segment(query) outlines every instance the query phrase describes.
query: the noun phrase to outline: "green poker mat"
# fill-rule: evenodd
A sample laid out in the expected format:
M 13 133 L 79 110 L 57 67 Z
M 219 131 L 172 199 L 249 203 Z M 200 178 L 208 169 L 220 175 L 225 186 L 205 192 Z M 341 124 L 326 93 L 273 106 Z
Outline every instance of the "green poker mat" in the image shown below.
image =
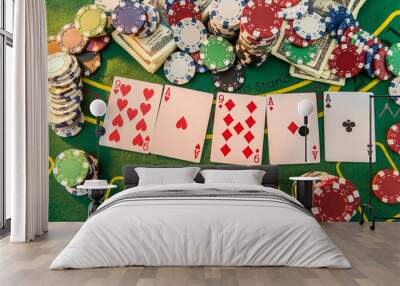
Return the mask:
M 329 90 L 354 91 L 369 91 L 379 95 L 387 95 L 390 81 L 385 82 L 372 80 L 362 73 L 356 77 L 346 81 L 346 86 L 339 88 L 325 84 L 293 78 L 289 75 L 289 64 L 271 56 L 261 68 L 246 68 L 246 83 L 237 93 L 264 95 L 268 93 L 283 93 L 316 92 L 318 96 L 321 151 L 321 164 L 280 166 L 280 189 L 290 194 L 292 182 L 287 178 L 311 171 L 324 171 L 334 175 L 340 175 L 352 181 L 359 191 L 363 201 L 367 202 L 369 190 L 368 164 L 355 163 L 328 163 L 324 161 L 323 92 Z M 164 76 L 162 68 L 155 74 L 148 73 L 127 53 L 117 43 L 113 42 L 101 53 L 102 64 L 99 70 L 91 77 L 84 82 L 84 102 L 82 106 L 86 117 L 84 130 L 77 136 L 65 139 L 56 136 L 49 127 L 49 163 L 51 167 L 58 154 L 70 148 L 81 149 L 92 154 L 96 154 L 96 140 L 94 120 L 89 113 L 89 103 L 96 98 L 107 99 L 114 75 L 118 76 L 164 84 L 169 84 Z M 396 0 L 367 0 L 359 14 L 358 19 L 362 28 L 370 32 L 375 32 L 388 45 L 400 42 L 400 2 Z M 167 164 L 184 165 L 189 163 L 154 155 L 146 155 L 103 147 L 101 147 L 100 163 L 101 167 L 101 179 L 105 179 L 120 186 L 111 195 L 122 190 L 122 166 L 126 164 L 158 165 Z M 386 130 L 395 123 L 400 122 L 400 108 L 389 99 L 376 100 L 377 161 L 373 168 L 375 173 L 382 169 L 400 167 L 400 155 L 393 153 L 386 144 Z M 49 174 L 50 191 L 49 196 L 49 221 L 85 221 L 87 217 L 87 207 L 91 201 L 86 197 L 73 197 L 55 180 L 50 168 Z M 94 0 L 76 0 L 72 1 L 56 0 L 47 0 L 48 35 L 55 35 L 60 27 L 72 21 L 79 8 L 86 4 L 92 4 Z M 216 93 L 211 74 L 196 74 L 195 79 L 183 87 L 207 92 Z M 400 205 L 387 205 L 376 199 L 373 194 L 373 202 L 379 216 L 389 217 L 400 216 Z M 203 153 L 202 164 L 210 164 L 209 159 L 211 149 L 212 113 L 208 129 L 208 134 Z M 265 140 L 263 164 L 268 164 L 268 143 L 266 135 Z M 359 212 L 352 220 L 357 221 L 360 216 Z

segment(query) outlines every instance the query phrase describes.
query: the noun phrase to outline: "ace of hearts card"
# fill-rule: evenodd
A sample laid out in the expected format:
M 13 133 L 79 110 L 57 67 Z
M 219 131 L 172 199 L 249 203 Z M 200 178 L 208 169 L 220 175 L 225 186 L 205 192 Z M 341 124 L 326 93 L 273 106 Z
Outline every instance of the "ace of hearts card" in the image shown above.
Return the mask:
M 371 93 L 343 92 L 324 92 L 324 113 L 325 147 L 325 160 L 329 162 L 356 162 L 365 163 L 369 162 L 369 158 L 368 149 L 370 137 L 369 132 L 370 120 L 369 115 L 370 107 L 369 102 Z M 375 145 L 374 102 L 372 101 L 371 123 L 372 129 L 371 135 L 373 151 L 373 163 L 376 160 Z
M 211 151 L 211 162 L 244 165 L 261 165 L 262 159 L 265 123 L 266 109 L 266 102 L 265 97 L 256 96 L 241 94 L 220 93 L 217 94 L 215 115 L 214 120 L 213 135 Z
M 270 164 L 284 165 L 295 164 L 311 164 L 320 162 L 320 146 L 319 137 L 318 114 L 316 98 L 316 93 L 304 93 L 300 94 L 276 94 L 267 96 L 267 120 L 268 130 L 269 156 Z M 307 129 L 304 124 L 304 117 L 299 114 L 298 109 L 298 104 L 304 100 L 311 102 L 313 107 L 313 112 L 309 115 Z M 305 157 L 305 135 L 307 132 L 307 161 Z
M 154 154 L 192 162 L 199 163 L 201 159 L 205 139 L 213 100 L 213 94 L 167 85 L 164 89 L 164 93 L 161 101 L 159 113 L 155 129 L 151 153 Z
M 105 135 L 100 138 L 100 145 L 119 149 L 148 154 L 153 140 L 153 134 L 158 112 L 161 97 L 163 89 L 162 85 L 135 80 L 118 77 L 114 77 L 112 88 L 109 98 L 104 123 L 104 127 L 106 131 Z

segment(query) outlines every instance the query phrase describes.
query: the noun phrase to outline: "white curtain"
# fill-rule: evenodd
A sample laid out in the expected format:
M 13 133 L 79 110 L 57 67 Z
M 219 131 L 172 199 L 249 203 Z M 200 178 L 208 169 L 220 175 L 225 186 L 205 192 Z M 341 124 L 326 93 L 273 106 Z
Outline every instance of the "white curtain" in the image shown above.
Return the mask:
M 14 32 L 14 45 L 13 49 L 14 65 L 12 88 L 13 92 L 6 99 L 6 187 L 11 190 L 11 233 L 10 242 L 28 242 L 47 232 L 48 222 L 48 136 L 47 113 L 47 30 L 45 0 L 16 0 L 15 5 Z

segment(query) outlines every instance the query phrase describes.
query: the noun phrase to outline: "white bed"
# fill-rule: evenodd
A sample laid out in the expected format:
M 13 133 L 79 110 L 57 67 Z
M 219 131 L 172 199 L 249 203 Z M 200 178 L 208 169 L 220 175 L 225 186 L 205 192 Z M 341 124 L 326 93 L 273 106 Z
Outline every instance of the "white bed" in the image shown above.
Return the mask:
M 95 215 L 91 216 L 68 245 L 51 264 L 50 269 L 107 267 L 140 265 L 149 266 L 272 266 L 350 268 L 350 264 L 313 217 L 293 198 L 278 190 L 262 186 L 231 184 L 194 184 L 185 184 L 150 186 L 130 188 L 112 197 L 101 206 Z

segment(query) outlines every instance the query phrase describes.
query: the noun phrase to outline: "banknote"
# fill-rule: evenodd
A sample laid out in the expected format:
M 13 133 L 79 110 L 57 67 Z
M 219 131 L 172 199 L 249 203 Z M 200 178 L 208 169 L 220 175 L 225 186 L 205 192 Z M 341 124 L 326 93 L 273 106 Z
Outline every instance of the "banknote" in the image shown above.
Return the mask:
M 343 86 L 347 83 L 345 78 L 341 78 L 334 75 L 327 69 L 322 73 L 321 77 L 316 77 L 307 73 L 296 66 L 292 65 L 291 64 L 290 71 L 290 75 L 293 77 L 320 82 L 333 85 Z

